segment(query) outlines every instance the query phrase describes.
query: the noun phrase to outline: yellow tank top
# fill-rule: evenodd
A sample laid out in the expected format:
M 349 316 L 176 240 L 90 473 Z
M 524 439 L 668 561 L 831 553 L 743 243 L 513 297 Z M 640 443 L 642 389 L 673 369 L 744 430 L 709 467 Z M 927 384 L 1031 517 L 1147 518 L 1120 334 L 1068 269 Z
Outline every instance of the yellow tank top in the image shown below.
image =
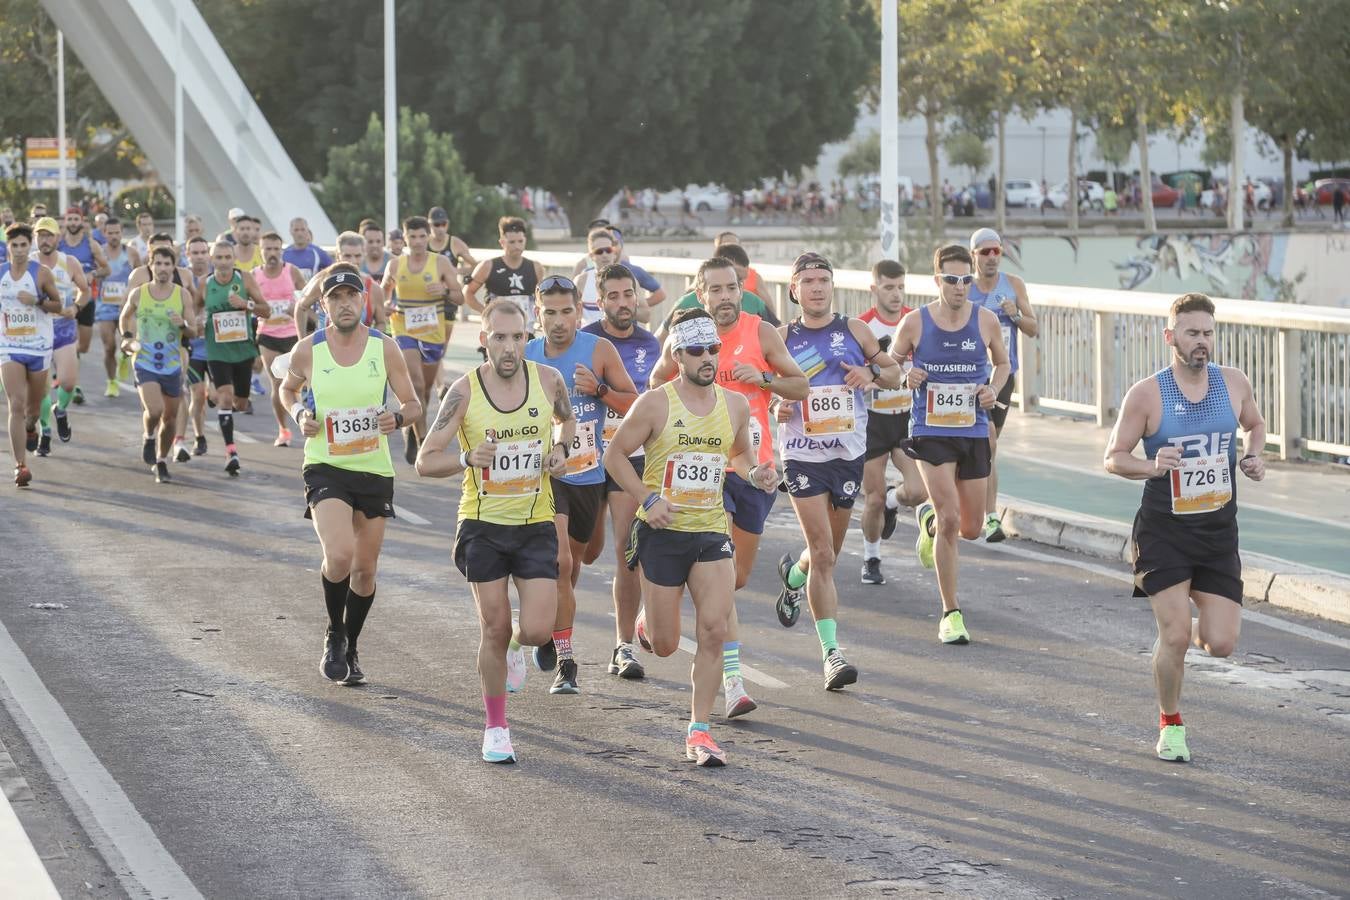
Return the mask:
M 646 447 L 643 480 L 649 490 L 659 494 L 677 507 L 675 517 L 668 529 L 672 531 L 728 534 L 728 522 L 723 503 L 722 489 L 734 437 L 723 387 L 715 386 L 716 400 L 714 407 L 706 416 L 696 416 L 682 403 L 673 381 L 659 388 L 665 391 L 669 407 L 665 426 L 654 441 Z M 639 507 L 637 515 L 645 521 L 647 512 Z
M 419 272 L 411 272 L 411 256 L 398 257 L 398 272 L 396 278 L 396 293 L 398 308 L 391 315 L 391 331 L 396 336 L 408 336 L 427 343 L 443 344 L 447 338 L 443 301 L 429 296 L 428 287 L 437 280 L 438 274 L 437 256 L 430 254 Z
M 489 431 L 498 447 L 491 466 L 470 468 L 464 471 L 458 520 L 472 519 L 500 525 L 525 525 L 553 521 L 554 507 L 550 478 L 543 470 L 542 462 L 552 443 L 552 407 L 545 394 L 536 363 L 525 361 L 527 386 L 525 399 L 516 410 L 505 411 L 496 407 L 484 388 L 479 371 L 475 369 L 468 375 L 469 401 L 458 435 L 460 447 L 469 451 L 488 439 Z

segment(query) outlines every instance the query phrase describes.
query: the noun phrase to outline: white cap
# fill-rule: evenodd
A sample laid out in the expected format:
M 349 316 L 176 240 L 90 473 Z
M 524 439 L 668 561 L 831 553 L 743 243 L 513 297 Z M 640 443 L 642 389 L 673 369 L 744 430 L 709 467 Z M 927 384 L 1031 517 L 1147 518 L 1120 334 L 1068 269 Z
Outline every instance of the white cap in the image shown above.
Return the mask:
M 227 212 L 227 220 L 232 223 L 237 219 L 246 214 L 242 208 L 234 207 Z
M 988 241 L 994 241 L 1001 245 L 1002 241 L 1001 237 L 994 229 L 986 227 L 979 228 L 971 235 L 969 247 L 972 250 L 976 249 L 979 245 Z

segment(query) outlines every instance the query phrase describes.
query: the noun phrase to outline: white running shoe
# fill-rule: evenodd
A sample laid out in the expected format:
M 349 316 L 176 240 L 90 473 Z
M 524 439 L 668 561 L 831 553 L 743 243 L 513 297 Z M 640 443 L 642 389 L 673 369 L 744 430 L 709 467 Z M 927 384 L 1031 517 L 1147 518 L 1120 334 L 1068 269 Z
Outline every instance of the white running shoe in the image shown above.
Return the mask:
M 520 691 L 526 682 L 527 668 L 525 651 L 523 647 L 518 647 L 513 650 L 508 646 L 506 657 L 507 670 L 506 675 L 506 688 L 509 693 L 514 693 Z
M 482 750 L 482 756 L 483 760 L 490 763 L 504 764 L 515 763 L 516 759 L 509 735 L 509 728 L 502 727 L 485 728 Z
M 725 718 L 730 719 L 747 714 L 757 708 L 757 703 L 745 692 L 742 676 L 732 676 L 724 680 L 724 691 L 726 704 L 725 711 Z

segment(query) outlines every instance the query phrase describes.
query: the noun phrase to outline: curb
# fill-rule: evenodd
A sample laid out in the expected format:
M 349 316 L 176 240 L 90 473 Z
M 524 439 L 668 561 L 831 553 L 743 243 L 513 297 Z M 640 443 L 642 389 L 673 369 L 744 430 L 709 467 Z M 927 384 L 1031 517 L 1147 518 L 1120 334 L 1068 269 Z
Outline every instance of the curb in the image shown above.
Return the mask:
M 1244 601 L 1265 603 L 1350 625 L 1350 577 L 1255 553 L 1243 552 Z M 1010 536 L 1099 558 L 1128 564 L 1133 562 L 1130 525 L 1008 497 L 1001 497 L 1000 514 L 1003 529 Z

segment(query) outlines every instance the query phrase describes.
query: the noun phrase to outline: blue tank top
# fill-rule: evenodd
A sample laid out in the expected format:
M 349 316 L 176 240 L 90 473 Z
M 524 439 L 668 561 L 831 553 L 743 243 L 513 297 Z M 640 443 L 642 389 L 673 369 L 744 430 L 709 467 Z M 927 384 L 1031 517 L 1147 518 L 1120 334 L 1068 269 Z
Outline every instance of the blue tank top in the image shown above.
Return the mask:
M 1015 374 L 1019 369 L 1019 362 L 1017 336 L 1019 330 L 1017 325 L 1002 309 L 1001 305 L 1004 300 L 1010 300 L 1016 304 L 1017 295 L 1006 274 L 1000 272 L 992 290 L 987 294 L 979 290 L 977 281 L 969 286 L 969 298 L 972 305 L 985 307 L 997 315 L 1010 358 L 1011 372 Z
M 867 363 L 861 348 L 849 329 L 847 316 L 836 314 L 824 328 L 808 328 L 799 317 L 787 325 L 786 349 L 809 379 L 810 393 L 805 401 L 792 404 L 790 419 L 779 427 L 779 439 L 784 458 L 804 462 L 823 462 L 840 459 L 855 459 L 865 453 L 868 416 L 863 391 L 846 387 L 844 364 L 861 366 Z
M 604 483 L 603 448 L 600 439 L 607 406 L 596 397 L 579 393 L 575 386 L 575 367 L 579 364 L 595 371 L 595 351 L 600 339 L 593 334 L 578 330 L 570 347 L 558 356 L 550 357 L 545 354 L 546 339 L 542 337 L 531 340 L 526 344 L 525 355 L 527 360 L 556 369 L 561 375 L 568 390 L 574 415 L 577 421 L 576 436 L 569 450 L 566 473 L 560 480 L 575 485 Z
M 1182 460 L 1222 457 L 1226 464 L 1226 484 L 1223 471 L 1215 473 L 1213 487 L 1230 495 L 1223 507 L 1212 511 L 1177 515 L 1173 510 L 1174 496 L 1182 491 L 1183 482 L 1195 477 L 1177 469 L 1167 478 L 1155 478 L 1145 481 L 1141 506 L 1146 513 L 1172 517 L 1189 525 L 1226 527 L 1236 521 L 1236 438 L 1239 425 L 1220 367 L 1210 362 L 1207 367 L 1208 382 L 1205 397 L 1198 403 L 1192 403 L 1181 391 L 1169 366 L 1155 374 L 1159 388 L 1162 413 L 1158 431 L 1143 438 L 1146 457 L 1152 460 L 1162 446 L 1175 445 L 1182 449 Z
M 71 245 L 66 242 L 66 234 L 63 230 L 63 235 L 58 244 L 58 250 L 76 258 L 79 262 L 85 274 L 92 272 L 95 266 L 93 254 L 90 245 L 90 238 L 87 232 L 78 244 Z
M 103 280 L 101 285 L 99 302 L 114 305 L 120 305 L 124 300 L 127 292 L 126 287 L 132 268 L 124 245 L 115 256 L 109 255 L 108 259 L 109 273 Z
M 915 390 L 911 411 L 911 436 L 988 438 L 988 416 L 975 399 L 975 389 L 989 381 L 990 369 L 987 348 L 979 329 L 979 306 L 972 305 L 967 323 L 957 331 L 943 330 L 934 320 L 927 305 L 920 308 L 922 326 L 920 339 L 913 353 L 913 366 L 928 373 L 924 385 Z M 943 388 L 953 384 L 960 388 Z M 969 413 L 973 405 L 973 422 Z

